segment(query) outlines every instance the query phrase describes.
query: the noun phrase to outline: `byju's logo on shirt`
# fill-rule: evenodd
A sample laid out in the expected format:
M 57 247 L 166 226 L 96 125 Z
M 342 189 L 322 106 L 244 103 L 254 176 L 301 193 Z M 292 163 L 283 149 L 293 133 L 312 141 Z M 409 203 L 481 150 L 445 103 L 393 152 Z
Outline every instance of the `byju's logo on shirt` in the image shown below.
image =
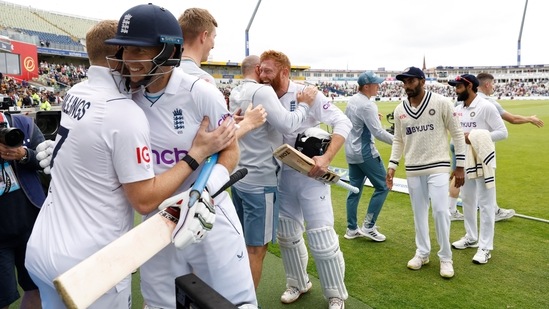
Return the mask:
M 183 129 L 185 128 L 185 124 L 182 110 L 180 109 L 175 109 L 173 112 L 173 121 L 174 129 L 177 130 Z
M 410 135 L 415 133 L 429 131 L 434 130 L 434 125 L 432 124 L 428 124 L 426 125 L 414 126 L 410 127 L 406 127 L 406 135 Z

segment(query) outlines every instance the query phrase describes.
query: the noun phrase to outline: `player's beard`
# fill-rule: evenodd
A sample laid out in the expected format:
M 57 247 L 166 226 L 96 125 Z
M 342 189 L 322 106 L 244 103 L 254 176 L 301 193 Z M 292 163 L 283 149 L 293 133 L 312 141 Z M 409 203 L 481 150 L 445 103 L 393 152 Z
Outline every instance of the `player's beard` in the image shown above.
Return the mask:
M 406 88 L 405 91 L 409 99 L 410 98 L 414 98 L 420 95 L 422 87 L 421 84 L 418 84 L 416 87 L 412 88 Z
M 463 102 L 467 100 L 468 98 L 469 100 L 469 95 L 468 91 L 464 91 L 460 93 L 459 93 L 457 97 L 457 101 L 463 101 Z
M 276 91 L 281 90 L 283 84 L 281 71 L 279 71 L 276 75 L 274 79 L 271 80 L 269 84 L 270 84 L 272 88 Z

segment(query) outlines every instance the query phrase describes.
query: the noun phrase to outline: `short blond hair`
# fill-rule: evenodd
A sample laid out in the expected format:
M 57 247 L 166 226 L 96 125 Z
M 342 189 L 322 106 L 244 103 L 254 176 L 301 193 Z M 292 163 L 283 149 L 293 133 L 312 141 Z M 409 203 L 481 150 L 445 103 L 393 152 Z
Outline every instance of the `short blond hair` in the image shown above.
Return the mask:
M 106 57 L 116 54 L 119 46 L 105 44 L 105 40 L 111 39 L 115 37 L 117 32 L 118 21 L 114 20 L 102 20 L 95 25 L 86 33 L 86 47 L 90 65 L 107 65 Z
M 215 19 L 208 10 L 200 8 L 189 8 L 177 19 L 182 30 L 184 41 L 188 40 L 190 43 L 200 36 L 199 35 L 205 31 L 211 32 L 218 27 L 217 21 Z

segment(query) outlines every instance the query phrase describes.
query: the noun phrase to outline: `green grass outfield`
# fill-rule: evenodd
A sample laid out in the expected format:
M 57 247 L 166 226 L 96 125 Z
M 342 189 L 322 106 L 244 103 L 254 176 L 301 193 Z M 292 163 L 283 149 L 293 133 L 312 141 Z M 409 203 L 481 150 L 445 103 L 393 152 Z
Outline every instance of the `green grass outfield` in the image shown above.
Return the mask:
M 453 250 L 455 277 L 449 280 L 439 277 L 439 263 L 436 253 L 438 248 L 431 219 L 431 241 L 432 245 L 431 262 L 417 272 L 406 269 L 406 263 L 415 253 L 413 218 L 408 195 L 394 192 L 389 194 L 377 223 L 388 240 L 382 243 L 376 243 L 363 239 L 347 240 L 342 237 L 346 228 L 345 200 L 347 191 L 333 185 L 332 196 L 335 219 L 335 228 L 340 237 L 340 243 L 346 262 L 346 285 L 351 298 L 347 303 L 346 309 L 374 307 L 372 308 L 549 308 L 549 224 L 517 217 L 496 224 L 494 250 L 490 262 L 485 265 L 475 265 L 471 261 L 476 249 Z M 509 139 L 496 143 L 497 155 L 497 201 L 502 208 L 514 208 L 517 213 L 549 220 L 549 191 L 545 176 L 549 174 L 549 127 L 539 129 L 531 124 L 513 125 L 506 123 L 509 133 Z M 278 301 L 285 282 L 277 245 L 272 245 L 258 293 L 258 298 L 263 309 L 290 308 L 328 308 L 322 297 L 317 279 L 313 280 L 313 291 L 293 305 L 283 305 Z M 514 114 L 529 115 L 535 114 L 549 125 L 549 101 L 533 101 L 500 101 L 506 110 Z M 366 186 L 359 207 L 359 221 L 363 218 L 372 189 Z M 463 221 L 451 225 L 451 240 L 455 241 L 464 235 Z M 139 309 L 142 303 L 138 286 L 138 276 L 134 275 L 134 308 Z M 390 146 L 378 141 L 377 146 L 386 165 L 390 154 Z M 396 102 L 378 102 L 380 112 L 385 115 L 394 109 Z M 333 166 L 347 168 L 342 149 L 333 162 Z M 311 257 L 308 270 L 312 276 L 317 277 L 314 261 Z M 397 177 L 406 178 L 402 168 L 397 171 Z M 384 118 L 384 126 L 390 126 Z

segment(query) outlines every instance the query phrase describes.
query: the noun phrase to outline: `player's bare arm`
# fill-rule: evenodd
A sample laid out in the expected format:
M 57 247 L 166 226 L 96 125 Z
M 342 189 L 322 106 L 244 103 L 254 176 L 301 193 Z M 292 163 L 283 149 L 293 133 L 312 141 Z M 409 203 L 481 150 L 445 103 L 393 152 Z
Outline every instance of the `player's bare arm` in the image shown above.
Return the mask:
M 169 197 L 173 195 L 180 186 L 193 171 L 187 162 L 179 161 L 172 168 L 157 176 L 151 179 L 141 181 L 132 183 L 123 184 L 124 191 L 135 210 L 142 214 L 147 214 L 156 209 L 159 204 Z M 234 121 L 226 119 L 215 131 L 207 132 L 209 121 L 206 117 L 202 122 L 188 154 L 200 164 L 211 154 L 218 152 L 222 149 L 226 149 L 236 144 Z M 227 170 L 232 171 L 236 165 L 235 163 L 232 168 Z
M 298 102 L 301 103 L 305 103 L 310 106 L 314 105 L 314 101 L 318 92 L 318 89 L 314 86 L 307 86 L 300 92 L 298 92 L 296 97 Z
M 501 116 L 504 120 L 512 124 L 517 124 L 532 123 L 530 124 L 537 126 L 535 127 L 541 128 L 544 126 L 544 122 L 535 115 L 529 116 L 525 116 L 512 114 L 507 112 L 506 112 L 501 115 Z
M 220 164 L 224 166 L 230 174 L 233 172 L 237 165 L 240 158 L 240 152 L 238 144 L 236 140 L 230 144 L 226 148 L 219 152 L 218 164 Z
M 315 162 L 315 166 L 309 171 L 308 176 L 315 178 L 320 177 L 326 173 L 331 162 L 341 147 L 344 145 L 345 139 L 344 137 L 338 134 L 333 134 L 332 139 L 325 153 L 321 156 L 316 156 L 312 158 Z
M 393 186 L 393 180 L 395 172 L 396 171 L 392 168 L 388 168 L 387 170 L 386 177 L 386 181 L 387 187 L 391 190 Z

